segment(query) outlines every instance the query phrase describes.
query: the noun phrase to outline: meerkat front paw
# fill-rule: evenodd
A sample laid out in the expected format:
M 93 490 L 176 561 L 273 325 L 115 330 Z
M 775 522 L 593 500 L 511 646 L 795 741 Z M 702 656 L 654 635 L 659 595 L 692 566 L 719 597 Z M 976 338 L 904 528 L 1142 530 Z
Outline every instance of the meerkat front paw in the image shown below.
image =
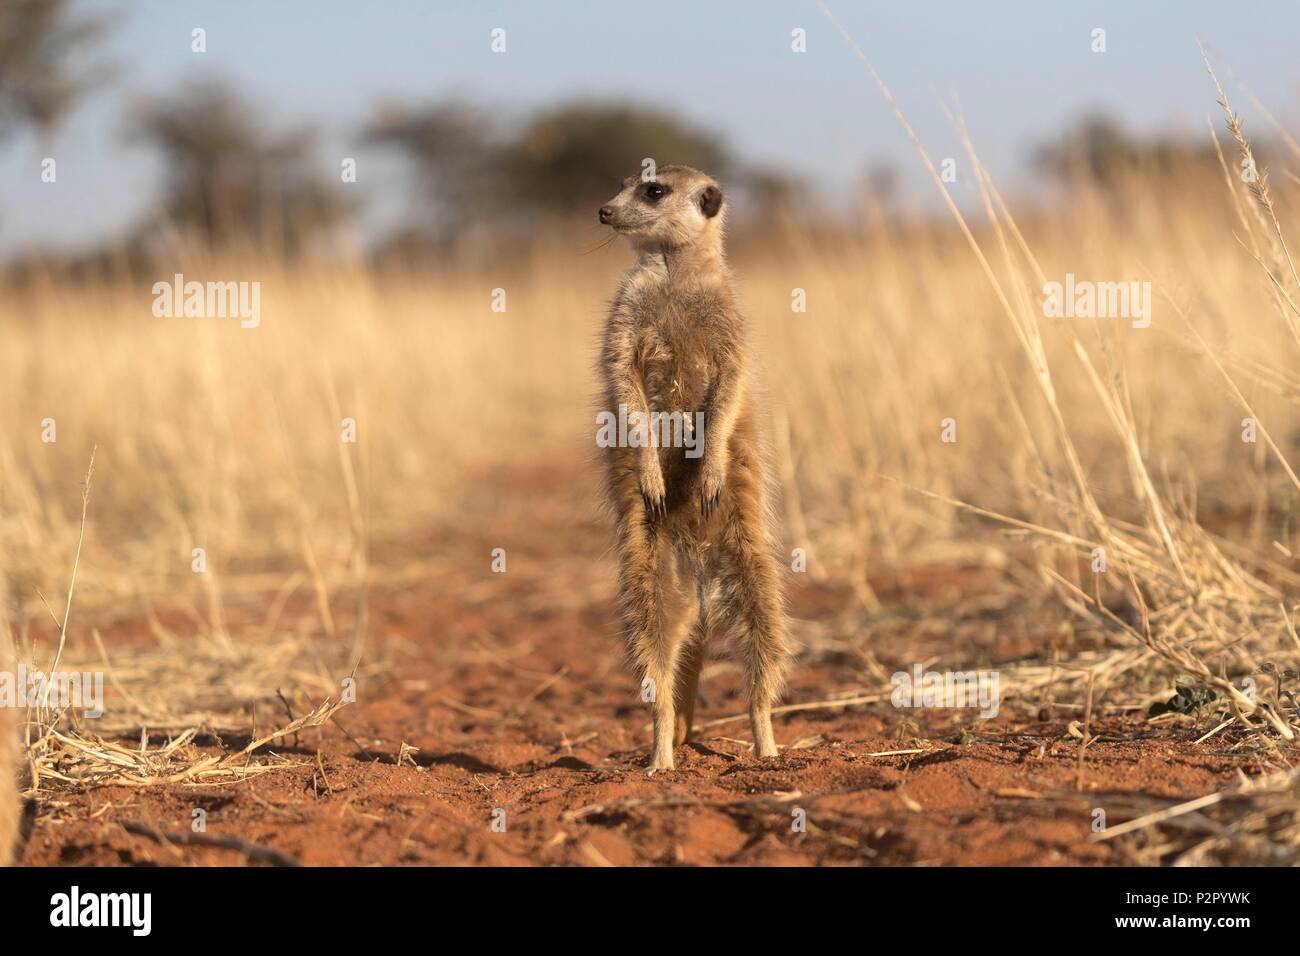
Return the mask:
M 704 517 L 709 517 L 718 506 L 725 483 L 725 463 L 718 463 L 718 459 L 706 459 L 701 473 L 700 496 L 700 503 L 701 511 Z
M 642 460 L 639 475 L 639 484 L 647 514 L 652 517 L 666 517 L 666 488 L 662 472 L 657 457 L 648 454 Z

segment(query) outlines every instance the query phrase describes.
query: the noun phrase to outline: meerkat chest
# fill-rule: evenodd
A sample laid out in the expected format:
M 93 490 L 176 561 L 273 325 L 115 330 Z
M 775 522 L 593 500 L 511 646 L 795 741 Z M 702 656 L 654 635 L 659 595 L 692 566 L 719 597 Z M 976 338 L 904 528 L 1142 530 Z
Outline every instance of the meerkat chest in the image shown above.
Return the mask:
M 649 404 L 656 410 L 694 411 L 702 407 L 714 374 L 714 369 L 707 347 L 691 334 L 667 334 L 659 330 L 651 330 L 647 336 L 643 364 L 643 376 Z
M 691 304 L 678 302 L 671 296 L 650 296 L 641 312 L 642 330 L 641 370 L 649 404 L 657 410 L 693 411 L 702 408 L 710 385 L 716 375 L 716 364 L 710 340 L 710 325 Z

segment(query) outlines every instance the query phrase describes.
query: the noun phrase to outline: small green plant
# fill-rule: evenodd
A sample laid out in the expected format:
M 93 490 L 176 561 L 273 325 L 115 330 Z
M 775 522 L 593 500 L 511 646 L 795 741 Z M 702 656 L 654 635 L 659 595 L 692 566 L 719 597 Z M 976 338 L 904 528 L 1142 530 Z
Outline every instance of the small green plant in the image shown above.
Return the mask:
M 1206 686 L 1198 684 L 1189 678 L 1181 677 L 1176 680 L 1176 693 L 1166 702 L 1155 702 L 1148 708 L 1148 717 L 1154 717 L 1168 713 L 1178 713 L 1200 717 L 1203 709 L 1211 704 L 1218 696 L 1214 690 Z

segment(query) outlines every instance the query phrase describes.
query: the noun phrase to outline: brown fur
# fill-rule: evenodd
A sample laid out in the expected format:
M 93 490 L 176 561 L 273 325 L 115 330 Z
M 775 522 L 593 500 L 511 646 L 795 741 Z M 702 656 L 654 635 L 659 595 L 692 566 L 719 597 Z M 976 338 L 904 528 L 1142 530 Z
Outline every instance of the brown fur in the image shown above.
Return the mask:
M 605 409 L 616 415 L 621 404 L 630 412 L 704 412 L 703 455 L 691 458 L 681 447 L 613 447 L 606 450 L 608 500 L 615 514 L 620 558 L 621 605 L 630 655 L 639 675 L 653 682 L 654 743 L 650 769 L 673 769 L 673 752 L 690 734 L 699 672 L 710 641 L 719 634 L 732 638 L 744 667 L 757 757 L 776 756 L 769 712 L 781 689 L 786 660 L 784 607 L 769 514 L 768 464 L 765 459 L 745 327 L 723 257 L 722 192 L 714 180 L 688 167 L 663 166 L 654 180 L 665 194 L 655 198 L 639 178 L 626 179 L 623 190 L 601 211 L 601 219 L 628 238 L 639 258 L 615 297 L 605 329 L 601 359 Z

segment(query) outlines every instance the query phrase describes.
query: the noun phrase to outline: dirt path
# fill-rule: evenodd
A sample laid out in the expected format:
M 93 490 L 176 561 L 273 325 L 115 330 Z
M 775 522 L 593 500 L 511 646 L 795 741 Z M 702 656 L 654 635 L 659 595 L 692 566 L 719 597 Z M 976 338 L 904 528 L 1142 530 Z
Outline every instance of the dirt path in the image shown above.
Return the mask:
M 43 807 L 24 861 L 30 865 L 241 864 L 245 854 L 233 849 L 166 846 L 122 829 L 126 820 L 187 832 L 194 808 L 207 811 L 207 832 L 282 851 L 307 864 L 1045 864 L 1122 862 L 1116 845 L 1090 841 L 1092 813 L 1136 793 L 1184 800 L 1228 783 L 1240 761 L 1214 740 L 1196 745 L 1187 730 L 1157 730 L 1138 718 L 1101 721 L 1080 777 L 1078 740 L 1067 733 L 1068 715 L 1019 713 L 1009 706 L 993 721 L 975 721 L 969 711 L 898 711 L 887 702 L 785 712 L 775 720 L 782 757 L 762 765 L 751 757 L 746 720 L 723 721 L 744 711 L 738 672 L 724 657 L 706 667 L 697 739 L 679 752 L 677 771 L 649 777 L 643 768 L 648 717 L 621 659 L 612 612 L 613 577 L 604 529 L 595 518 L 573 525 L 571 503 L 587 496 L 560 479 L 515 475 L 484 483 L 465 500 L 463 527 L 409 547 L 439 554 L 436 570 L 417 587 L 376 588 L 371 597 L 373 647 L 394 657 L 393 678 L 381 687 L 361 687 L 358 702 L 340 713 L 340 722 L 366 752 L 332 724 L 274 749 L 299 763 L 297 768 L 222 787 L 110 787 L 53 796 Z M 820 702 L 866 684 L 863 668 L 846 659 L 815 655 L 795 669 L 786 703 Z M 802 622 L 842 615 L 853 606 L 849 595 L 807 585 L 793 591 L 792 612 Z M 990 585 L 987 576 L 934 575 L 936 591 L 965 593 Z M 567 504 L 552 507 L 514 489 L 540 485 Z M 507 548 L 507 573 L 487 570 L 492 547 Z M 1022 654 L 1044 650 L 1021 637 Z

